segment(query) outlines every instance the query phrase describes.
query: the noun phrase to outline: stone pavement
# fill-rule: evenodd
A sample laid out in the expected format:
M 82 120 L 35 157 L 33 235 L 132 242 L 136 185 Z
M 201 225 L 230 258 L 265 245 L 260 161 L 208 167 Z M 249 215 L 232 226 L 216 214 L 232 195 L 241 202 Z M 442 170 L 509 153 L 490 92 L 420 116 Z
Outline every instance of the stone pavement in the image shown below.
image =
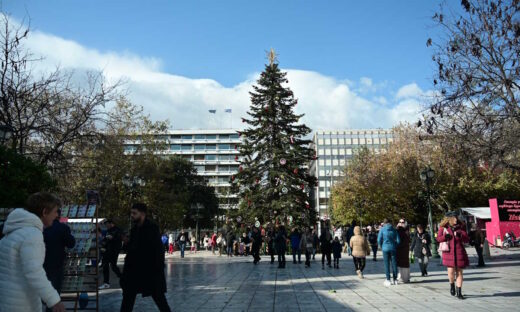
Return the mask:
M 311 268 L 305 268 L 303 264 L 293 264 L 289 256 L 286 269 L 277 269 L 276 263 L 271 265 L 267 257 L 262 257 L 262 261 L 255 267 L 252 263 L 252 258 L 217 256 L 208 252 L 188 253 L 184 259 L 180 259 L 178 252 L 173 256 L 167 257 L 166 269 L 168 289 L 167 298 L 173 311 L 328 311 L 445 311 L 449 310 L 470 311 L 519 311 L 520 297 L 520 250 L 503 251 L 498 249 L 492 249 L 493 260 L 483 269 L 471 267 L 464 271 L 464 279 L 463 292 L 467 299 L 462 301 L 450 296 L 445 268 L 438 265 L 437 261 L 430 263 L 429 277 L 420 277 L 418 264 L 411 264 L 412 276 L 411 283 L 387 287 L 383 286 L 384 270 L 381 256 L 376 263 L 367 259 L 364 280 L 359 280 L 355 273 L 351 257 L 344 255 L 340 262 L 340 269 L 327 268 L 323 271 L 317 254 L 316 261 L 311 263 Z M 115 288 L 100 292 L 101 311 L 119 311 L 121 300 L 121 289 Z M 138 295 L 134 311 L 157 311 L 151 298 L 143 298 Z M 473 248 L 468 248 L 472 265 L 476 262 Z M 111 276 L 113 288 L 118 283 L 116 276 Z

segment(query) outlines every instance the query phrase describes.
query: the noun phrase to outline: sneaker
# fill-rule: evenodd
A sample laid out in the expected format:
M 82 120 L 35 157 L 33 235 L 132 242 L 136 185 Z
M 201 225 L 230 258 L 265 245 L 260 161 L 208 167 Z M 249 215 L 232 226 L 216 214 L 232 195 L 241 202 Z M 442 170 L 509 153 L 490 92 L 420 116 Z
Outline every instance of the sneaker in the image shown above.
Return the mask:
M 398 285 L 398 280 L 396 279 L 393 280 L 393 285 Z
M 359 278 L 361 278 L 361 271 L 360 270 L 356 270 L 356 272 Z
M 359 276 L 361 278 L 359 279 L 364 279 L 364 276 L 362 272 L 361 272 Z
M 97 289 L 101 290 L 110 288 L 110 285 L 107 283 L 102 284 L 104 285 L 99 286 L 99 288 Z
M 385 280 L 384 285 L 384 286 L 388 287 L 392 285 L 392 282 L 390 280 Z

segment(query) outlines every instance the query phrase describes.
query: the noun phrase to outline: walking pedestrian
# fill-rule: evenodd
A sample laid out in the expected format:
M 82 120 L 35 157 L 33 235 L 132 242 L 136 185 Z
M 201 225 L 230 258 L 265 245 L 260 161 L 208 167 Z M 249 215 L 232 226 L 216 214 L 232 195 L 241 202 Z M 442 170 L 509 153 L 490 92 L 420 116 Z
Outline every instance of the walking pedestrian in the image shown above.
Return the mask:
M 260 260 L 260 254 L 259 256 L 260 249 L 262 242 L 262 237 L 261 233 L 257 227 L 253 225 L 251 237 L 252 243 L 252 253 L 255 266 Z
M 328 267 L 331 267 L 331 256 L 332 248 L 331 244 L 332 242 L 332 236 L 327 225 L 325 225 L 322 229 L 321 234 L 319 239 L 320 241 L 320 246 L 322 254 L 322 269 L 324 269 L 325 262 L 325 258 L 327 259 L 327 263 Z
M 410 261 L 409 257 L 410 249 L 410 239 L 407 222 L 403 219 L 400 219 L 397 227 L 397 231 L 399 235 L 400 242 L 397 247 L 396 252 L 398 271 L 398 281 L 404 283 L 409 283 L 410 279 Z
M 123 293 L 123 298 L 121 306 L 121 312 L 127 312 L 132 311 L 137 294 L 141 293 L 143 297 L 151 296 L 160 311 L 171 311 L 165 296 L 166 288 L 164 254 L 161 243 L 159 227 L 147 218 L 147 206 L 142 203 L 135 203 L 131 209 L 132 228 L 131 228 L 127 254 L 125 258 L 123 273 L 121 277 L 120 282 Z
M 377 261 L 377 255 L 378 247 L 377 234 L 375 226 L 373 227 L 369 226 L 368 240 L 370 244 L 372 250 L 373 256 L 373 261 Z
M 431 251 L 431 238 L 428 232 L 426 232 L 421 224 L 417 224 L 417 229 L 412 238 L 412 242 L 411 243 L 410 248 L 414 254 L 414 256 L 418 263 L 421 271 L 422 276 L 428 276 L 427 267 L 428 267 L 429 259 L 432 256 Z
M 318 249 L 319 245 L 319 238 L 316 229 L 313 229 L 312 233 L 313 239 L 313 245 L 312 256 L 313 262 L 315 259 L 315 255 Z
M 122 241 L 121 238 L 121 231 L 115 224 L 112 220 L 108 219 L 105 223 L 107 228 L 107 233 L 104 240 L 102 244 L 105 250 L 103 257 L 103 284 L 98 288 L 101 290 L 110 288 L 110 281 L 109 283 L 110 275 L 109 273 L 110 267 L 119 279 L 121 277 L 121 273 L 117 265 L 118 257 L 121 250 Z
M 287 240 L 287 234 L 284 225 L 280 225 L 277 230 L 275 240 L 275 246 L 277 251 L 279 267 L 277 268 L 285 268 L 286 262 L 285 256 Z
M 48 279 L 59 294 L 61 293 L 62 284 L 64 276 L 64 263 L 66 256 L 66 248 L 73 248 L 75 245 L 75 239 L 72 235 L 69 226 L 59 221 L 61 214 L 60 208 L 58 211 L 58 216 L 53 222 L 51 226 L 44 229 L 43 234 L 45 245 L 45 259 L 43 265 Z M 46 312 L 52 312 L 51 308 L 47 307 Z
M 214 232 L 211 237 L 210 242 L 211 246 L 212 254 L 215 254 L 215 250 L 217 246 L 217 234 L 218 233 Z
M 57 216 L 57 210 L 61 206 L 61 202 L 56 196 L 43 192 L 31 195 L 27 200 L 25 208 L 17 208 L 9 214 L 3 228 L 4 237 L 0 241 L 0 311 L 20 312 L 33 311 L 42 311 L 42 301 L 55 312 L 63 312 L 65 308 L 58 293 L 47 278 L 43 265 L 45 256 L 45 246 L 42 232 L 44 227 L 50 227 Z
M 400 242 L 400 238 L 397 232 L 389 222 L 388 219 L 384 219 L 383 226 L 380 230 L 378 237 L 378 242 L 382 248 L 386 279 L 384 283 L 384 286 L 397 285 L 397 267 L 396 254 L 397 246 Z M 392 268 L 392 275 L 393 279 L 391 280 L 390 272 L 390 268 Z
M 354 264 L 357 274 L 360 279 L 364 278 L 363 272 L 365 267 L 366 261 L 366 256 L 370 255 L 370 249 L 369 244 L 367 240 L 363 235 L 359 226 L 354 227 L 354 236 L 350 240 L 350 247 L 351 247 Z
M 272 224 L 270 224 L 265 238 L 267 245 L 268 254 L 269 254 L 271 259 L 270 263 L 272 264 L 274 263 L 275 247 L 275 241 L 276 233 L 274 229 Z
M 173 254 L 174 247 L 175 241 L 174 236 L 171 232 L 168 237 L 169 250 L 168 251 L 169 254 Z
M 197 241 L 195 233 L 191 233 L 190 244 L 190 252 L 192 253 L 196 253 L 197 249 Z
M 161 241 L 163 244 L 165 252 L 168 252 L 168 237 L 165 232 L 161 237 Z
M 233 249 L 235 237 L 233 229 L 229 226 L 227 231 L 226 234 L 226 250 L 228 258 L 233 256 Z
M 347 233 L 349 228 L 348 226 L 346 227 L 342 227 L 341 241 L 343 242 L 343 253 L 347 253 L 349 246 L 347 238 Z
M 181 254 L 181 258 L 184 258 L 185 253 L 186 243 L 188 240 L 188 236 L 187 232 L 184 231 L 184 229 L 181 229 L 181 231 L 176 240 L 178 242 Z
M 469 261 L 467 253 L 463 244 L 469 242 L 469 238 L 462 223 L 457 217 L 456 212 L 448 212 L 440 224 L 437 240 L 440 243 L 447 243 L 447 250 L 443 250 L 443 265 L 447 267 L 448 277 L 450 284 L 450 294 L 460 299 L 465 299 L 462 294 L 463 274 L 463 269 L 469 265 Z
M 310 262 L 311 256 L 313 249 L 313 236 L 311 232 L 310 228 L 307 228 L 302 236 L 302 239 L 300 243 L 301 248 L 305 253 L 305 259 L 306 259 L 305 263 L 305 267 L 310 267 Z
M 351 223 L 351 226 L 348 228 L 346 236 L 347 242 L 347 251 L 349 256 L 352 256 L 352 251 L 350 245 L 350 240 L 351 238 L 354 234 L 354 228 L 356 225 L 357 224 L 355 220 L 354 219 Z
M 296 264 L 296 254 L 298 257 L 298 264 L 301 264 L 301 248 L 300 250 L 301 235 L 296 227 L 292 229 L 290 236 L 293 260 L 293 264 Z
M 477 267 L 484 267 L 485 265 L 483 255 L 483 250 L 484 242 L 485 238 L 480 228 L 475 224 L 474 225 L 473 223 L 470 238 L 471 236 L 471 243 L 475 248 L 478 258 L 478 262 Z
M 334 240 L 331 245 L 333 256 L 334 263 L 334 267 L 335 269 L 339 269 L 339 259 L 341 258 L 342 246 L 340 242 L 338 237 L 336 236 Z

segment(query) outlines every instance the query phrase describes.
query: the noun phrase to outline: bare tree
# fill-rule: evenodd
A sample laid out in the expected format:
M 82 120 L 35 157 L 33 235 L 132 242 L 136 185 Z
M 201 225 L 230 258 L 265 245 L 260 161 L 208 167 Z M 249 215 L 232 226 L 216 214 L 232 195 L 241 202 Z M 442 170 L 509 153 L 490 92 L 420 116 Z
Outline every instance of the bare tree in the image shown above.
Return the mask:
M 463 9 L 462 14 L 446 13 L 444 7 L 432 18 L 440 26 L 443 35 L 436 40 L 428 39 L 426 44 L 435 48 L 433 59 L 437 66 L 433 82 L 438 91 L 428 108 L 428 112 L 419 124 L 425 127 L 430 134 L 434 134 L 445 144 L 453 145 L 474 165 L 485 163 L 492 167 L 508 167 L 520 172 L 519 152 L 520 146 L 520 62 L 520 1 L 516 0 L 505 1 L 499 0 L 462 0 L 461 4 Z
M 73 83 L 75 73 L 64 71 L 58 68 L 49 73 L 39 73 L 36 69 L 42 58 L 34 56 L 22 45 L 29 35 L 29 28 L 23 24 L 18 24 L 10 20 L 9 15 L 1 14 L 0 19 L 2 26 L 0 37 L 0 123 L 7 124 L 14 129 L 11 145 L 18 153 L 31 156 L 41 163 L 47 165 L 54 170 L 62 170 L 66 168 L 73 154 L 71 148 L 72 142 L 96 136 L 98 122 L 103 120 L 105 104 L 115 98 L 119 83 L 110 85 L 105 82 L 102 72 L 89 72 L 81 83 Z

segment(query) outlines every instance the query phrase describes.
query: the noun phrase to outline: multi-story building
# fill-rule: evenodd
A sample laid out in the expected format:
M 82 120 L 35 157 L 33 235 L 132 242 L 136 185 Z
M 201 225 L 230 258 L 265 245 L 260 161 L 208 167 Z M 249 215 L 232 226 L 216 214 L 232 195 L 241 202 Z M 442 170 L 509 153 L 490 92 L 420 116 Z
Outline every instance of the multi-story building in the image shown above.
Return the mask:
M 331 209 L 330 202 L 331 188 L 335 183 L 344 178 L 344 168 L 349 163 L 360 147 L 365 146 L 369 149 L 377 153 L 385 151 L 387 146 L 393 140 L 391 130 L 377 129 L 357 130 L 351 129 L 347 130 L 315 131 L 313 138 L 313 146 L 317 155 L 317 159 L 310 164 L 310 173 L 318 178 L 318 185 L 314 190 L 312 196 L 313 205 L 321 219 L 325 219 L 329 218 Z
M 168 155 L 178 155 L 192 162 L 193 163 L 198 175 L 203 176 L 207 184 L 215 188 L 220 203 L 219 208 L 226 209 L 236 207 L 238 200 L 237 194 L 231 194 L 230 189 L 230 179 L 232 175 L 238 172 L 239 168 L 240 155 L 238 150 L 238 146 L 240 139 L 237 130 L 229 129 L 221 130 L 172 130 L 166 133 L 156 135 L 156 140 L 164 140 L 169 147 L 163 154 Z M 125 151 L 129 153 L 136 150 L 136 144 L 139 144 L 139 140 L 126 142 Z

